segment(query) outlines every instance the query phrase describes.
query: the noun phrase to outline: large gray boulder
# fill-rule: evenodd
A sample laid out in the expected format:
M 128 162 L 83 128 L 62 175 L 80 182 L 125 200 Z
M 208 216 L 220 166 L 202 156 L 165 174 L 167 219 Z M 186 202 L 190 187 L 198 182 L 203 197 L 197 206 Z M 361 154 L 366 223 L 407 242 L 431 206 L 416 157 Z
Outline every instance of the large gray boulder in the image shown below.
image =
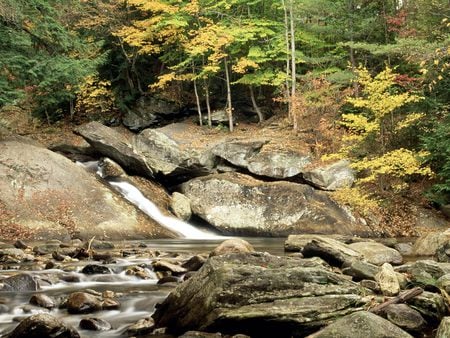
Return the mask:
M 387 320 L 372 313 L 364 311 L 360 311 L 346 316 L 338 320 L 317 333 L 308 336 L 308 338 L 368 338 L 412 338 L 412 336 Z
M 1 237 L 15 239 L 19 236 L 32 239 L 53 238 L 67 239 L 71 236 L 80 236 L 84 238 L 95 236 L 101 238 L 106 236 L 110 239 L 166 237 L 173 237 L 173 234 L 149 218 L 102 183 L 93 175 L 61 155 L 55 153 L 41 147 L 14 139 L 7 139 L 0 142 L 0 209 Z
M 341 316 L 360 310 L 366 303 L 366 299 L 359 293 L 368 292 L 343 276 L 326 269 L 314 260 L 272 256 L 264 253 L 238 253 L 209 258 L 200 270 L 188 280 L 176 288 L 156 310 L 153 316 L 156 327 L 167 327 L 175 333 L 182 333 L 189 330 L 195 330 L 233 334 L 240 333 L 263 337 L 280 337 L 303 336 L 314 331 Z
M 344 209 L 338 205 L 324 192 L 316 191 L 310 186 L 287 182 L 263 182 L 246 175 L 233 173 L 224 173 L 197 178 L 182 184 L 182 191 L 190 200 L 193 213 L 204 219 L 224 234 L 237 234 L 271 236 L 286 236 L 293 233 L 348 234 L 357 234 L 366 235 L 371 234 L 371 230 L 366 226 L 358 222 Z
M 44 338 L 48 337 L 57 338 L 80 338 L 79 334 L 72 326 L 64 324 L 61 320 L 49 314 L 40 313 L 30 316 L 21 321 L 19 325 L 8 335 L 5 337 L 10 338 Z
M 412 255 L 419 256 L 430 256 L 435 254 L 437 249 L 445 244 L 445 243 L 450 242 L 450 229 L 442 232 L 438 231 L 428 233 L 423 235 L 417 239 L 413 246 Z
M 295 152 L 278 152 L 267 150 L 266 151 L 262 151 L 250 158 L 247 168 L 251 173 L 261 176 L 264 176 L 281 179 L 293 177 L 303 173 L 306 166 L 312 162 L 310 156 Z
M 216 156 L 223 159 L 236 166 L 240 167 L 247 168 L 249 164 L 249 160 L 255 155 L 258 154 L 263 145 L 267 143 L 267 140 L 228 140 L 220 143 L 212 148 L 212 153 Z
M 303 177 L 306 181 L 315 186 L 321 189 L 328 190 L 336 190 L 342 188 L 351 187 L 356 179 L 354 170 L 350 169 L 350 162 L 347 160 L 341 160 L 333 164 L 308 170 L 303 173 Z
M 394 249 L 377 242 L 358 242 L 349 244 L 349 247 L 356 251 L 360 252 L 369 263 L 376 265 L 381 265 L 385 263 L 389 263 L 397 265 L 401 264 L 403 261 L 403 257 L 398 251 Z
M 81 136 L 100 154 L 105 157 L 108 157 L 116 162 L 125 169 L 129 173 L 133 173 L 149 177 L 153 177 L 153 171 L 147 164 L 142 156 L 136 152 L 132 146 L 132 140 L 131 136 L 121 133 L 98 122 L 94 121 L 80 126 L 75 129 L 75 132 Z

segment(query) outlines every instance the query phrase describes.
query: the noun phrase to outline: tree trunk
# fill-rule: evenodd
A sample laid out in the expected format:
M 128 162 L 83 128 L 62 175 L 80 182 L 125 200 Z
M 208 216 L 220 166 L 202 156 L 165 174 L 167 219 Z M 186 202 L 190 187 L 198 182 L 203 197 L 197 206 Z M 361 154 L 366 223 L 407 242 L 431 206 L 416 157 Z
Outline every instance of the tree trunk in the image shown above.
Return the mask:
M 207 110 L 208 121 L 208 125 L 211 129 L 212 125 L 211 110 L 210 104 L 209 89 L 209 84 L 207 80 L 204 80 L 205 94 L 205 98 Z
M 197 84 L 196 80 L 194 78 L 193 83 L 194 87 L 194 91 L 196 99 L 197 108 L 199 119 L 199 125 L 201 126 L 203 125 L 201 109 L 200 100 L 198 93 Z
M 290 25 L 291 59 L 291 107 L 292 113 L 291 113 L 293 120 L 293 126 L 294 130 L 298 130 L 298 119 L 296 109 L 296 72 L 295 39 L 294 15 L 293 12 L 293 0 L 289 0 L 289 11 Z
M 260 109 L 257 104 L 254 93 L 253 88 L 252 86 L 249 86 L 250 95 L 253 107 L 258 117 L 260 124 L 263 120 L 264 122 L 264 117 Z
M 69 110 L 70 116 L 70 120 L 73 121 L 74 115 L 74 100 L 72 99 L 70 99 L 69 104 Z
M 293 119 L 290 98 L 290 88 L 289 84 L 290 72 L 290 51 L 289 32 L 288 11 L 284 0 L 282 0 L 282 4 L 284 12 L 285 35 L 286 53 L 286 66 L 285 97 L 288 107 L 288 117 L 291 123 L 292 121 L 293 123 Z
M 227 104 L 226 111 L 228 116 L 229 124 L 229 128 L 230 132 L 233 132 L 233 115 L 232 110 L 233 110 L 232 106 L 231 95 L 230 76 L 228 66 L 227 57 L 225 57 L 224 60 L 224 64 L 226 80 L 227 94 Z

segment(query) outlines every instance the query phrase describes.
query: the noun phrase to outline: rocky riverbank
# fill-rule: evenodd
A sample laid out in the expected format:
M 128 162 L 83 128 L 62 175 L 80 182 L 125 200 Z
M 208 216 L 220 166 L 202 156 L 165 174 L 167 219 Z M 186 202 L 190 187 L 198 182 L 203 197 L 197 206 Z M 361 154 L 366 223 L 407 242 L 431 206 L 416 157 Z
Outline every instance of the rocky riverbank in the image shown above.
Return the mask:
M 92 240 L 87 242 L 75 241 L 67 242 L 51 241 L 32 246 L 18 240 L 14 245 L 2 243 L 0 251 L 2 266 L 0 295 L 2 323 L 0 327 L 3 336 L 18 338 L 25 337 L 121 337 L 134 336 L 157 337 L 269 337 L 447 337 L 449 332 L 450 278 L 449 258 L 445 254 L 449 241 L 437 243 L 430 234 L 413 245 L 392 240 L 385 244 L 350 236 L 292 235 L 285 242 L 286 255 L 279 256 L 255 250 L 251 244 L 237 238 L 227 240 L 208 253 L 166 252 L 144 243 L 115 243 Z M 419 254 L 425 242 L 428 250 L 434 245 L 435 256 L 412 260 L 410 254 Z M 159 294 L 157 298 L 151 298 L 150 290 Z M 440 238 L 448 237 L 448 233 L 440 233 Z M 147 311 L 142 311 L 141 301 Z

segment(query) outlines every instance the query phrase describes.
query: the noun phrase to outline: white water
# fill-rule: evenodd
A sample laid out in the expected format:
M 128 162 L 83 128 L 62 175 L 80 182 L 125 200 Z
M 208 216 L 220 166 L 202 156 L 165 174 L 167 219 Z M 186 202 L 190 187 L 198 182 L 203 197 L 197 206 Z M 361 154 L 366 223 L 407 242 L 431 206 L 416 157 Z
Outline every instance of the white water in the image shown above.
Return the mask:
M 163 215 L 159 209 L 139 191 L 136 187 L 129 183 L 124 181 L 110 181 L 109 184 L 122 194 L 125 198 L 135 205 L 141 210 L 161 225 L 181 235 L 182 237 L 190 239 L 218 239 L 216 235 L 202 231 L 190 224 L 173 217 Z
M 120 193 L 129 201 L 135 205 L 150 217 L 161 225 L 187 239 L 217 239 L 222 238 L 210 232 L 203 231 L 188 223 L 176 218 L 164 215 L 161 212 L 155 204 L 149 200 L 134 186 L 129 182 L 114 180 L 116 181 L 105 180 L 116 190 Z M 104 178 L 102 171 L 98 164 L 98 161 L 91 161 L 87 162 L 76 162 L 90 172 L 94 172 L 100 177 Z

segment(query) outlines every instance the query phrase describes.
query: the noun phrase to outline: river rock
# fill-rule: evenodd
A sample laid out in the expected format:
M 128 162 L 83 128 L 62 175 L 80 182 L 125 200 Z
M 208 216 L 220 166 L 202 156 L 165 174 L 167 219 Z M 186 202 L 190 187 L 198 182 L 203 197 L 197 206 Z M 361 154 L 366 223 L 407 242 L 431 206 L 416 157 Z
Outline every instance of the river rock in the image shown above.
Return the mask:
M 106 157 L 102 157 L 98 162 L 98 168 L 103 178 L 109 178 L 122 177 L 127 176 L 127 175 L 124 169 L 117 163 L 111 159 L 110 159 Z
M 180 336 L 177 337 L 180 338 L 222 338 L 223 336 L 221 333 L 217 332 L 218 333 L 214 333 L 195 331 L 190 331 L 186 332 Z
M 430 256 L 435 255 L 436 251 L 439 247 L 443 245 L 447 242 L 450 242 L 450 229 L 443 232 L 431 232 L 423 235 L 417 239 L 413 246 L 412 254 L 416 256 Z
M 2 248 L 4 249 L 0 249 L 0 262 L 6 263 L 13 262 L 18 262 L 22 260 L 25 256 L 25 252 L 21 249 L 15 248 Z
M 200 255 L 194 255 L 185 262 L 182 265 L 182 267 L 189 271 L 197 271 L 202 267 L 206 260 L 206 258 Z
M 10 338 L 42 338 L 46 337 L 59 338 L 80 338 L 80 336 L 76 330 L 72 327 L 63 323 L 63 322 L 51 315 L 42 313 L 30 316 L 23 320 L 7 337 Z
M 366 261 L 372 264 L 377 265 L 381 265 L 385 263 L 388 263 L 396 265 L 402 264 L 403 258 L 401 254 L 397 250 L 388 247 L 380 243 L 374 242 L 357 242 L 349 244 L 349 247 L 356 251 L 361 253 L 364 257 Z
M 19 239 L 14 242 L 14 247 L 20 249 L 24 250 L 30 247 L 23 241 Z
M 186 221 L 191 217 L 192 213 L 189 199 L 184 195 L 180 193 L 176 192 L 174 192 L 171 197 L 170 208 L 176 217 Z
M 267 143 L 267 140 L 229 140 L 218 144 L 212 149 L 212 153 L 216 156 L 223 159 L 236 166 L 246 168 L 249 164 L 248 160 L 253 156 L 258 153 L 264 144 Z
M 317 167 L 311 170 L 308 170 L 303 173 L 303 178 L 309 183 L 321 189 L 334 191 L 343 188 L 351 187 L 355 180 L 355 172 L 350 167 L 350 162 L 347 160 L 341 160 L 337 162 L 323 167 Z
M 246 175 L 234 173 L 224 173 L 197 178 L 182 184 L 182 191 L 190 200 L 193 213 L 207 221 L 224 234 L 243 235 L 276 236 L 286 236 L 292 233 L 310 233 L 367 234 L 372 232 L 367 226 L 358 222 L 343 208 L 339 206 L 324 192 L 316 191 L 310 186 L 288 182 L 263 182 Z
M 72 314 L 91 313 L 102 309 L 102 305 L 98 298 L 91 294 L 84 292 L 75 292 L 70 294 L 68 298 L 66 303 L 68 312 Z
M 7 278 L 2 281 L 3 287 L 0 291 L 17 292 L 37 291 L 39 288 L 39 284 L 37 278 L 29 274 L 25 273 L 20 273 Z
M 426 323 L 424 319 L 420 313 L 412 308 L 405 304 L 392 304 L 384 309 L 387 318 L 390 322 L 403 329 L 409 332 L 421 332 Z
M 415 297 L 407 301 L 410 306 L 420 312 L 424 317 L 428 321 L 439 323 L 447 312 L 445 302 L 443 298 L 440 294 L 425 291 L 420 295 Z
M 450 241 L 449 241 L 442 244 L 437 248 L 435 253 L 435 257 L 438 262 L 443 262 L 450 263 Z
M 438 288 L 443 290 L 449 294 L 450 292 L 450 274 L 446 274 L 442 276 L 436 281 L 436 285 Z
M 226 240 L 220 244 L 210 253 L 210 257 L 222 255 L 230 253 L 246 253 L 253 252 L 255 251 L 252 245 L 246 241 L 242 239 L 238 238 L 232 238 L 234 239 L 230 239 Z
M 55 307 L 55 302 L 52 298 L 45 294 L 34 294 L 30 299 L 29 303 L 43 308 L 51 309 Z
M 154 328 L 154 320 L 151 318 L 145 318 L 139 320 L 135 323 L 129 326 L 128 327 L 126 331 L 129 337 L 130 336 L 141 336 L 152 332 Z
M 89 264 L 82 268 L 81 273 L 89 275 L 98 274 L 110 274 L 112 273 L 111 269 L 105 266 L 96 264 Z
M 344 274 L 352 276 L 356 281 L 365 279 L 374 280 L 376 275 L 380 270 L 378 266 L 359 259 L 354 259 L 356 260 L 352 260 L 348 266 L 342 269 L 342 271 Z
M 450 263 L 440 263 L 430 260 L 419 260 L 411 264 L 399 267 L 397 271 L 405 273 L 409 275 L 412 281 L 418 284 L 435 286 L 438 279 L 444 275 L 450 272 Z
M 239 253 L 210 257 L 200 270 L 189 279 L 180 285 L 158 306 L 153 316 L 156 327 L 165 327 L 177 334 L 193 330 L 230 334 L 244 333 L 251 336 L 278 337 L 304 336 L 338 317 L 358 310 L 365 304 L 365 300 L 358 292 L 368 292 L 346 278 L 327 270 L 313 260 L 274 256 L 263 253 Z
M 369 338 L 412 338 L 412 336 L 387 320 L 372 313 L 364 311 L 360 311 L 346 316 L 337 320 L 320 331 L 307 337 L 308 338 Z
M 29 239 L 50 238 L 68 238 L 73 235 L 84 238 L 103 238 L 106 234 L 109 239 L 120 239 L 150 237 L 174 237 L 174 234 L 162 227 L 99 181 L 80 166 L 75 164 L 66 158 L 47 149 L 10 139 L 0 141 L 0 212 L 3 229 L 13 226 L 24 233 Z
M 346 244 L 327 236 L 313 235 L 289 235 L 285 243 L 285 251 L 301 251 L 304 257 L 320 257 L 332 265 L 341 266 L 344 264 L 348 266 L 356 259 L 361 259 L 362 255 L 358 252 L 352 249 Z
M 152 266 L 155 272 L 162 271 L 169 271 L 174 275 L 181 275 L 187 272 L 187 270 L 181 266 L 177 264 L 172 263 L 165 260 L 157 260 L 152 263 Z
M 80 322 L 79 324 L 80 328 L 85 329 L 83 330 L 100 331 L 106 331 L 111 329 L 112 327 L 110 323 L 103 319 L 99 318 L 83 318 Z
M 436 334 L 435 338 L 446 338 L 450 337 L 450 317 L 444 317 L 441 322 L 436 333 Z
M 380 271 L 375 275 L 375 279 L 380 286 L 381 292 L 386 296 L 397 296 L 400 291 L 400 285 L 396 273 L 393 268 L 389 263 L 384 263 L 381 267 Z

